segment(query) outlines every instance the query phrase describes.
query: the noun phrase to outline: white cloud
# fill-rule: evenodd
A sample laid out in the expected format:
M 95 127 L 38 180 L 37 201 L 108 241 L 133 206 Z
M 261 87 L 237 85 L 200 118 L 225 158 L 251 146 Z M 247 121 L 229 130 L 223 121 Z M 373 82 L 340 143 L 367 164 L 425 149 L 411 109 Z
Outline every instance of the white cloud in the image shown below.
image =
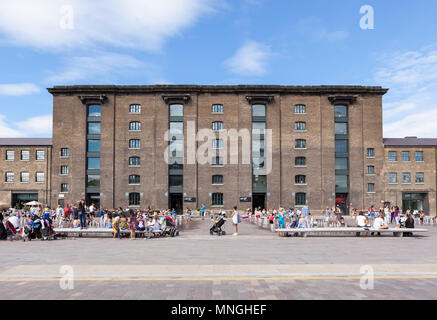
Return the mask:
M 271 55 L 270 47 L 258 42 L 251 41 L 248 42 L 238 49 L 234 56 L 228 59 L 224 63 L 228 68 L 230 72 L 241 75 L 261 75 L 267 73 L 267 65 L 268 59 Z
M 314 17 L 310 17 L 301 20 L 297 22 L 295 26 L 295 30 L 300 34 L 306 38 L 310 38 L 316 41 L 321 41 L 336 42 L 344 40 L 349 37 L 349 32 L 344 30 L 331 30 L 325 27 L 323 22 L 320 18 Z
M 88 49 L 100 44 L 141 49 L 151 51 L 160 50 L 166 38 L 177 35 L 183 29 L 191 26 L 203 15 L 213 11 L 213 0 L 111 0 L 102 1 L 72 0 L 68 1 L 62 0 L 21 0 L 17 1 L 0 1 L 0 39 L 14 44 L 42 49 L 68 50 L 74 48 Z M 71 13 L 62 9 L 66 4 L 72 7 Z
M 0 137 L 3 138 L 26 137 L 51 137 L 52 133 L 52 115 L 47 115 L 32 117 L 16 122 L 11 122 L 6 119 L 5 115 L 0 114 Z
M 384 99 L 384 136 L 389 137 L 420 136 L 418 137 L 437 137 L 437 52 L 434 46 L 429 46 L 420 50 L 387 54 L 381 57 L 382 64 L 375 74 L 375 81 L 391 89 Z
M 52 73 L 47 80 L 52 83 L 60 83 L 64 84 L 84 80 L 95 83 L 114 82 L 118 75 L 127 74 L 130 72 L 136 72 L 141 70 L 145 76 L 153 70 L 153 66 L 147 66 L 141 61 L 128 55 L 105 52 L 99 52 L 92 56 L 86 56 L 70 57 L 65 59 L 65 68 L 57 74 Z
M 0 95 L 15 96 L 29 95 L 31 94 L 38 93 L 42 90 L 39 87 L 31 83 L 18 83 L 14 84 L 0 84 Z

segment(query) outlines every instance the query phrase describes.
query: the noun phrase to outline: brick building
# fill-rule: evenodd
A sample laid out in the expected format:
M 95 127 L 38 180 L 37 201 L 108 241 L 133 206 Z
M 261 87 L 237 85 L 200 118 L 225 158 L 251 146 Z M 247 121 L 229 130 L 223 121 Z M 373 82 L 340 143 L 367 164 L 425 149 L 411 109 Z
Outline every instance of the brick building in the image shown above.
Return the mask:
M 382 133 L 382 97 L 388 90 L 380 87 L 346 86 L 225 86 L 159 85 L 155 86 L 58 86 L 48 89 L 53 96 L 52 204 L 72 202 L 84 198 L 89 202 L 100 202 L 104 208 L 124 207 L 161 208 L 165 207 L 186 208 L 198 208 L 203 203 L 209 208 L 231 209 L 235 204 L 240 208 L 259 206 L 269 208 L 301 206 L 307 202 L 314 212 L 338 203 L 347 213 L 350 207 L 365 208 L 380 203 L 385 187 L 383 179 L 384 149 Z M 219 150 L 226 149 L 227 140 L 220 139 L 219 132 L 231 129 L 240 132 L 245 129 L 249 132 L 251 155 L 249 163 L 229 163 L 229 154 L 223 157 Z M 192 154 L 189 141 L 183 138 L 189 136 L 194 125 L 194 133 L 204 129 L 213 129 L 216 135 L 213 146 L 216 151 L 210 164 L 187 163 Z M 245 155 L 244 143 L 242 139 L 238 146 L 240 159 Z M 271 148 L 271 173 L 262 173 L 270 158 Z M 170 144 L 164 137 L 170 129 Z M 170 156 L 170 164 L 163 160 L 166 154 Z M 193 147 L 199 147 L 203 142 L 196 141 Z M 272 130 L 270 135 L 264 129 Z
M 393 205 L 398 205 L 404 212 L 406 209 L 419 210 L 423 210 L 433 216 L 437 215 L 436 202 L 436 194 L 437 180 L 436 176 L 437 160 L 437 139 L 419 139 L 416 137 L 408 137 L 404 138 L 398 138 L 384 139 L 385 153 L 384 177 L 386 188 L 383 197 L 384 201 Z
M 2 207 L 14 207 L 18 204 L 20 206 L 24 203 L 35 200 L 44 203 L 51 203 L 50 195 L 51 155 L 51 139 L 37 138 L 0 138 L 0 173 L 3 178 L 0 183 L 0 202 Z

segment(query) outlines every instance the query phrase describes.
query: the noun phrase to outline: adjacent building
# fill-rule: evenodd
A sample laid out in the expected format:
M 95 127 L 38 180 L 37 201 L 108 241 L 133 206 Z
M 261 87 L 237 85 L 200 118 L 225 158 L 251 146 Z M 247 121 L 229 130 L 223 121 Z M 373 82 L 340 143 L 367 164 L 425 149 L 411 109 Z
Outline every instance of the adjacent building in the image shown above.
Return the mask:
M 408 137 L 404 138 L 396 138 L 384 139 L 385 154 L 384 177 L 386 187 L 383 196 L 384 201 L 392 205 L 397 205 L 405 211 L 407 209 L 416 210 L 423 210 L 433 216 L 437 215 L 436 204 L 436 197 L 437 177 L 436 173 L 437 163 L 437 139 L 419 139 L 416 137 Z
M 51 203 L 50 193 L 51 187 L 50 183 L 51 167 L 51 152 L 52 140 L 40 138 L 2 138 L 0 141 L 0 173 L 2 177 L 0 184 L 0 200 L 1 206 L 12 207 L 21 207 L 24 203 L 32 201 L 38 201 L 42 203 Z

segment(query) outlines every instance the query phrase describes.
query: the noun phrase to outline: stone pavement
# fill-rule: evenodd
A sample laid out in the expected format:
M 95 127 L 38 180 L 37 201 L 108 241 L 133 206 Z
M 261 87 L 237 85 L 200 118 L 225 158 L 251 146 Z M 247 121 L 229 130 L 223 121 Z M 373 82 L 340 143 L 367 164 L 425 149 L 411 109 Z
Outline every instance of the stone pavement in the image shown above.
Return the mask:
M 209 235 L 210 221 L 195 220 L 182 228 L 180 237 L 131 241 L 127 239 L 120 240 L 88 238 L 70 239 L 46 242 L 40 241 L 24 242 L 0 242 L 1 257 L 0 264 L 0 299 L 7 299 L 166 299 L 364 299 L 437 299 L 437 268 L 437 227 L 427 227 L 431 231 L 423 237 L 406 238 L 380 237 L 337 237 L 281 238 L 270 232 L 248 223 L 241 223 L 239 236 L 226 235 L 222 237 Z M 74 290 L 64 290 L 60 289 L 60 268 L 64 264 L 74 269 Z M 360 289 L 361 267 L 367 265 L 373 268 L 375 275 L 373 291 Z M 228 222 L 224 225 L 228 234 L 232 234 L 232 225 Z

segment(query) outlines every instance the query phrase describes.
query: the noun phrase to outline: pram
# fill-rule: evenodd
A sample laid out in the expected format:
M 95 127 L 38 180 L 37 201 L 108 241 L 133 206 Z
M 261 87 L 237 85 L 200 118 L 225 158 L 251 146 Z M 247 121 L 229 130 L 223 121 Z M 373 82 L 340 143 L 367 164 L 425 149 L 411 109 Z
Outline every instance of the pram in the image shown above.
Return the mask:
M 175 223 L 171 217 L 169 216 L 165 216 L 162 226 L 163 234 L 163 236 L 169 235 L 172 237 L 177 236 L 179 235 L 179 231 L 178 231 Z
M 216 232 L 218 236 L 225 235 L 226 233 L 223 229 L 222 231 L 222 227 L 226 221 L 226 216 L 224 213 L 220 213 L 215 220 L 213 225 L 210 229 L 210 235 L 212 235 Z

